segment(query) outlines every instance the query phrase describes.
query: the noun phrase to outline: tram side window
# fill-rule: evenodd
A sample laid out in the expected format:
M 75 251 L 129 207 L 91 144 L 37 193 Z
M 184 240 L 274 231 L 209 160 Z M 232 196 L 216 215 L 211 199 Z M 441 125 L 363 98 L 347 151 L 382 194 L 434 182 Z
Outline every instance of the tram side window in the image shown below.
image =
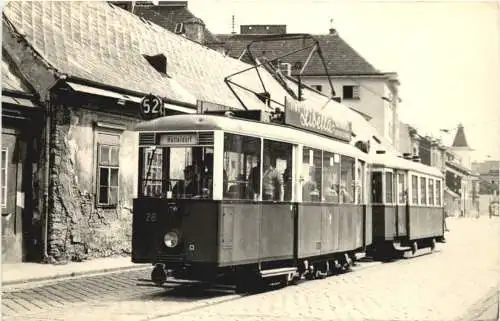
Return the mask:
M 428 181 L 428 204 L 430 205 L 434 205 L 434 180 L 429 178 Z
M 262 200 L 286 201 L 291 200 L 291 191 L 293 183 L 291 179 L 292 163 L 292 145 L 287 143 L 268 140 L 264 140 L 263 152 L 262 175 L 262 181 L 260 178 L 260 165 L 252 168 L 249 178 L 252 195 L 257 196 L 262 182 Z
M 143 191 L 143 196 L 160 197 L 162 196 L 163 192 L 162 188 L 163 184 L 163 149 L 155 147 L 148 147 L 144 148 L 143 157 L 142 178 L 149 178 L 146 180 L 144 180 L 142 191 Z
M 441 182 L 440 180 L 436 180 L 436 205 L 441 206 Z
M 393 182 L 393 173 L 391 172 L 386 172 L 385 175 L 385 186 L 386 190 L 385 197 L 386 195 L 385 202 L 386 203 L 393 203 L 393 187 L 394 189 Z
M 226 199 L 254 199 L 253 191 L 259 192 L 259 184 L 255 180 L 251 185 L 250 175 L 252 170 L 255 169 L 254 175 L 258 175 L 260 170 L 261 139 L 247 136 L 224 133 L 224 150 L 223 165 L 224 169 L 227 173 L 228 186 L 224 190 L 223 197 Z
M 340 194 L 340 203 L 354 203 L 354 198 L 355 184 L 354 186 L 355 179 L 354 174 L 355 176 L 355 159 L 351 157 L 345 156 L 341 156 L 341 174 L 340 191 L 339 196 Z
M 356 192 L 357 196 L 358 204 L 363 204 L 364 202 L 364 198 L 365 178 L 365 163 L 362 161 L 358 161 L 357 172 L 358 170 L 358 181 L 356 185 Z
M 301 175 L 303 179 L 302 190 L 302 200 L 305 202 L 320 202 L 322 198 L 322 188 L 321 184 L 322 180 L 322 151 L 320 150 L 304 147 L 303 150 L 302 171 Z
M 420 204 L 422 205 L 426 205 L 427 195 L 426 183 L 426 179 L 425 177 L 421 177 L 420 180 L 420 200 L 421 200 Z
M 412 183 L 411 192 L 412 196 L 411 197 L 413 206 L 414 205 L 418 205 L 418 184 L 418 178 L 416 175 L 412 175 Z
M 382 184 L 382 172 L 373 172 L 372 175 L 372 182 L 371 186 L 372 190 L 371 196 L 372 194 L 372 203 L 376 203 L 374 204 L 380 203 L 378 204 L 383 203 Z
M 213 194 L 213 148 L 199 147 L 178 147 L 169 149 L 169 158 L 167 164 L 169 171 L 168 189 L 172 188 L 172 194 L 173 198 L 210 198 Z
M 405 178 L 405 174 L 401 173 L 399 173 L 398 176 L 398 202 L 401 204 L 405 204 L 406 202 L 406 189 Z
M 340 155 L 324 151 L 323 154 L 323 165 L 322 169 L 323 183 L 322 185 L 323 197 L 322 196 L 323 201 L 330 203 L 338 203 L 339 201 L 340 170 Z M 304 194 L 303 197 L 304 200 Z

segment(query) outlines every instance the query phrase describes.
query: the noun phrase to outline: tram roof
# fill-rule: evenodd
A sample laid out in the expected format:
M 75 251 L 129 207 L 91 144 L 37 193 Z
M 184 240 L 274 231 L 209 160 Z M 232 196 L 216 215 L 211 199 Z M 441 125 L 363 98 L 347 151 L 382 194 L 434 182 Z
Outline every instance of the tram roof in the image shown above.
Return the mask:
M 188 114 L 190 115 L 181 115 L 167 116 L 139 123 L 134 130 L 141 132 L 157 132 L 180 131 L 200 131 L 221 130 L 238 134 L 252 136 L 256 136 L 296 144 L 303 144 L 312 148 L 325 149 L 326 146 L 331 146 L 325 150 L 365 160 L 370 157 L 354 146 L 348 143 L 336 140 L 307 131 L 283 125 L 217 115 Z
M 405 159 L 392 154 L 374 154 L 376 155 L 371 155 L 370 160 L 373 165 L 380 165 L 389 168 L 407 170 L 413 171 L 432 176 L 443 177 L 443 173 L 437 168 L 420 163 Z

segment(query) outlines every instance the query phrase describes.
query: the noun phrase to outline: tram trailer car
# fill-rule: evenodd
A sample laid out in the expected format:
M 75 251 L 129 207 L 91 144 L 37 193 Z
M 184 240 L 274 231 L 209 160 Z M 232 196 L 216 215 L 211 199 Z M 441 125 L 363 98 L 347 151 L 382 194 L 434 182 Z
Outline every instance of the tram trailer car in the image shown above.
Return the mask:
M 237 285 L 258 280 L 288 282 L 303 277 L 311 278 L 320 277 L 351 264 L 356 252 L 362 252 L 372 241 L 371 210 L 367 202 L 368 180 L 367 155 L 354 146 L 306 131 L 277 124 L 204 114 L 167 116 L 140 123 L 136 129 L 139 133 L 139 191 L 133 205 L 132 261 L 136 263 L 150 263 L 155 266 L 151 277 L 157 285 L 166 282 L 167 273 L 176 278 L 214 282 L 222 277 L 231 276 Z
M 443 175 L 440 170 L 408 159 L 391 156 L 381 153 L 371 158 L 371 181 L 372 193 L 371 197 L 372 211 L 373 242 L 367 249 L 367 253 L 374 257 L 385 260 L 400 257 L 405 252 L 410 250 L 414 254 L 419 248 L 429 248 L 434 251 L 436 242 L 442 242 L 444 235 Z

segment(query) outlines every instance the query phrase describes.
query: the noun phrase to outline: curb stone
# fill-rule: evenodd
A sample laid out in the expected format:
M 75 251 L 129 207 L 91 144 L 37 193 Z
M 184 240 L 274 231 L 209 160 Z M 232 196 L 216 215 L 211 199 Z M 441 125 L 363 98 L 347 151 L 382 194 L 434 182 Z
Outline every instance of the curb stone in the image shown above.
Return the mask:
M 96 274 L 113 272 L 124 271 L 128 271 L 141 270 L 150 267 L 150 264 L 144 264 L 144 265 L 121 267 L 105 268 L 86 271 L 76 272 L 63 272 L 55 274 L 55 275 L 39 277 L 35 277 L 17 280 L 9 281 L 2 281 L 1 283 L 2 287 L 11 286 L 23 285 L 45 281 L 55 280 L 68 278 L 82 276 L 87 276 Z

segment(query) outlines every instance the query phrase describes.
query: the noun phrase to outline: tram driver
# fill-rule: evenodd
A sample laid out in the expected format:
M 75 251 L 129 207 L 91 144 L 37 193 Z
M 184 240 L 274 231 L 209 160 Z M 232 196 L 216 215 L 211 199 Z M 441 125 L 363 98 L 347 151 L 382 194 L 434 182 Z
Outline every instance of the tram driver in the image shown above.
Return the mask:
M 175 198 L 192 197 L 197 194 L 196 182 L 195 175 L 195 169 L 193 165 L 187 165 L 184 170 L 184 180 L 180 180 L 173 188 L 173 194 Z

